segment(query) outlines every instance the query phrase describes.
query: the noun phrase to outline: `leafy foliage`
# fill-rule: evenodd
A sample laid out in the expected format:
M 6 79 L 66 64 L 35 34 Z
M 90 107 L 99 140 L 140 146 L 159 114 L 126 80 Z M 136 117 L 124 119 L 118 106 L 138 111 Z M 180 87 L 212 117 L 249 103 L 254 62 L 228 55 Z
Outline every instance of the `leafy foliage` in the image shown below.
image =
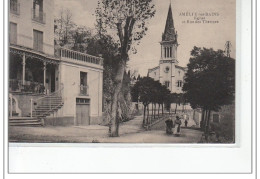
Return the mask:
M 55 18 L 54 23 L 55 41 L 55 45 L 62 46 L 69 45 L 67 44 L 72 44 L 73 39 L 72 38 L 72 32 L 76 25 L 73 21 L 72 18 L 72 13 L 67 8 L 66 10 L 62 9 L 59 14 L 59 17 Z
M 188 66 L 188 70 L 185 76 L 185 80 L 183 88 L 185 98 L 188 100 L 193 108 L 202 108 L 202 115 L 201 126 L 204 131 L 206 141 L 209 141 L 210 122 L 211 111 L 218 111 L 223 105 L 227 105 L 232 104 L 234 99 L 235 89 L 235 60 L 229 57 L 225 56 L 222 50 L 215 51 L 212 49 L 194 47 L 191 52 L 191 56 Z
M 97 24 L 98 28 L 104 33 L 108 31 L 108 30 L 116 33 L 116 40 L 119 45 L 120 49 L 120 53 L 124 60 L 128 60 L 128 51 L 132 48 L 135 52 L 135 48 L 132 45 L 133 43 L 141 40 L 145 36 L 148 29 L 147 24 L 147 20 L 154 16 L 155 12 L 154 5 L 151 0 L 103 0 L 98 2 L 98 6 L 96 10 Z
M 188 70 L 186 74 L 183 89 L 185 96 L 190 103 L 193 108 L 201 108 L 209 110 L 213 110 L 217 111 L 221 106 L 229 104 L 233 101 L 234 97 L 235 89 L 235 60 L 228 57 L 224 56 L 224 52 L 220 50 L 216 51 L 210 49 L 194 47 L 194 48 L 191 52 L 192 57 L 190 59 L 188 66 Z
M 144 107 L 147 107 L 150 103 L 157 104 L 162 104 L 169 102 L 170 92 L 165 85 L 162 85 L 159 81 L 155 81 L 155 80 L 149 77 L 140 77 L 139 79 L 132 88 L 131 90 L 132 100 L 135 102 L 139 102 L 139 101 L 143 103 Z

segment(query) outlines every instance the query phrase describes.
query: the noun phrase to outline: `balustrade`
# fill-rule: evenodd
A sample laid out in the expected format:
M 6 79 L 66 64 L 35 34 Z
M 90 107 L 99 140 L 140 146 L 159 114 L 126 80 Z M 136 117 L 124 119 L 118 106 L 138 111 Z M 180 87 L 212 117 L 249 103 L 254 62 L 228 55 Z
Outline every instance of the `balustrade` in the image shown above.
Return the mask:
M 70 50 L 68 49 L 62 48 L 60 49 L 61 53 L 60 51 L 60 56 L 63 58 L 75 59 L 75 60 L 84 62 L 96 64 L 102 66 L 103 66 L 103 59 L 101 57 L 97 57 L 87 54 L 83 53 Z

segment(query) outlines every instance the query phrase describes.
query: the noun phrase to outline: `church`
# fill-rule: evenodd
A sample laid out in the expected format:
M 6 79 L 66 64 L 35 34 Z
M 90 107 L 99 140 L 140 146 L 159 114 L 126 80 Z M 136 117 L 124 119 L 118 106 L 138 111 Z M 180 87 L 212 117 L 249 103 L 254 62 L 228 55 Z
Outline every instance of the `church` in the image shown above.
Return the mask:
M 161 46 L 161 56 L 159 62 L 159 66 L 157 66 L 153 68 L 148 70 L 148 76 L 158 81 L 162 84 L 166 86 L 171 92 L 172 93 L 182 93 L 182 89 L 186 68 L 178 65 L 179 63 L 177 53 L 178 45 L 179 47 L 178 40 L 178 35 L 176 30 L 175 30 L 173 18 L 171 5 L 170 4 L 169 8 L 166 22 L 165 29 L 162 35 L 162 41 L 160 42 Z

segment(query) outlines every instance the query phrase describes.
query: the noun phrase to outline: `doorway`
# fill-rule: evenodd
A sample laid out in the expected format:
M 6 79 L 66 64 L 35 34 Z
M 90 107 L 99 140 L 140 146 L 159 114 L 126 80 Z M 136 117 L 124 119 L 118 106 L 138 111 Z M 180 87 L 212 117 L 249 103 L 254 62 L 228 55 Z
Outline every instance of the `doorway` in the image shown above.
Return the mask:
M 82 125 L 90 125 L 90 100 L 88 99 L 76 98 L 76 118 L 75 125 L 79 126 Z

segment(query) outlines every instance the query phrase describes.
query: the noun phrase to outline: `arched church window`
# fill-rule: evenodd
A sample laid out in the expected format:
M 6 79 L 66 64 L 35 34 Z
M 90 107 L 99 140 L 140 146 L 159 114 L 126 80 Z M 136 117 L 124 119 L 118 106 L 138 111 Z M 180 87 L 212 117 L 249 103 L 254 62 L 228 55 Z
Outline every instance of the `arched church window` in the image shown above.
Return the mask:
M 172 59 L 172 47 L 170 47 L 170 56 Z
M 164 85 L 168 88 L 170 86 L 170 82 L 169 81 L 165 81 Z
M 177 87 L 182 87 L 182 82 L 183 81 L 179 80 L 177 82 Z
M 164 48 L 164 53 L 165 59 L 167 56 L 167 51 L 165 46 Z

